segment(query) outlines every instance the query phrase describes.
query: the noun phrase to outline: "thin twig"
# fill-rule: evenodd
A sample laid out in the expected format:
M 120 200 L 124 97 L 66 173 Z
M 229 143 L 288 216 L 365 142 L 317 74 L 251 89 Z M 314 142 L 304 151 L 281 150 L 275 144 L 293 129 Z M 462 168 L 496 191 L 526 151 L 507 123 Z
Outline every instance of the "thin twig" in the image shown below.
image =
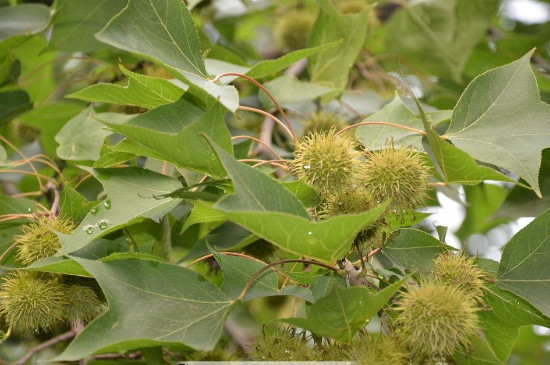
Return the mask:
M 27 156 L 22 153 L 19 149 L 8 140 L 1 135 L 0 136 L 0 140 L 4 142 L 6 144 L 11 148 L 24 159 L 28 159 Z M 37 178 L 39 186 L 41 190 L 44 190 L 44 186 L 43 186 L 41 181 L 38 177 L 39 175 L 36 169 L 33 164 L 29 161 L 29 165 L 31 169 L 34 173 Z
M 23 365 L 35 354 L 46 349 L 47 348 L 52 346 L 58 343 L 74 338 L 78 333 L 78 329 L 72 329 L 68 331 L 59 335 L 32 348 L 22 357 L 18 360 L 9 365 Z
M 273 115 L 263 110 L 251 107 L 243 106 L 241 105 L 237 107 L 239 109 L 254 112 L 261 114 L 271 119 L 281 126 L 286 133 L 292 138 L 294 138 L 294 133 L 279 119 Z
M 274 150 L 272 146 L 268 144 L 264 141 L 255 137 L 246 135 L 237 135 L 231 137 L 232 140 L 239 139 L 249 139 L 255 141 L 264 147 L 268 149 L 271 154 L 273 154 L 273 159 L 277 159 L 282 160 L 283 158 Z M 253 156 L 258 149 L 256 148 L 253 154 Z
M 363 122 L 357 123 L 344 128 L 336 133 L 336 135 L 340 134 L 346 131 L 360 126 L 369 125 L 381 125 L 390 126 L 392 127 L 404 129 L 412 132 L 424 135 L 428 134 L 425 131 L 410 127 L 388 122 L 374 121 L 365 121 Z
M 46 186 L 46 188 L 54 193 L 54 199 L 51 205 L 50 212 L 53 216 L 58 216 L 60 211 L 60 191 L 58 187 L 55 183 L 52 183 L 52 181 L 49 181 Z
M 230 72 L 226 73 L 222 73 L 212 80 L 214 83 L 220 79 L 226 76 L 234 76 L 241 77 L 253 83 L 266 93 L 272 101 L 283 117 L 290 132 L 291 137 L 295 144 L 297 145 L 298 139 L 295 133 L 289 120 L 281 106 L 268 90 L 260 83 L 254 79 L 246 75 L 239 73 L 235 73 Z

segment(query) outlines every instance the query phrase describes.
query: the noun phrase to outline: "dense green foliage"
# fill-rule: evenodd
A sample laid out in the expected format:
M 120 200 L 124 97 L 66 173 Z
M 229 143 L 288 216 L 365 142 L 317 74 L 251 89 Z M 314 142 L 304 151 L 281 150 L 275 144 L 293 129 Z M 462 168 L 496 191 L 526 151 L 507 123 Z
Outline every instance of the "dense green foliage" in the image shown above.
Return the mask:
M 362 0 L 216 0 L 55 0 L 52 5 L 0 0 L 0 317 L 3 334 L 0 357 L 7 362 L 49 358 L 64 362 L 159 364 L 182 360 L 358 360 L 365 364 L 431 363 L 468 364 L 541 363 L 550 357 L 541 348 L 545 337 L 532 334 L 532 326 L 550 327 L 550 93 L 549 22 L 529 25 L 514 21 L 498 11 L 506 1 L 483 0 L 378 1 Z M 503 245 L 500 262 L 467 245 L 471 239 L 526 216 L 535 219 Z M 433 227 L 424 220 L 436 210 L 443 195 L 464 205 L 465 217 L 456 233 L 463 247 L 453 248 L 445 240 L 446 227 Z

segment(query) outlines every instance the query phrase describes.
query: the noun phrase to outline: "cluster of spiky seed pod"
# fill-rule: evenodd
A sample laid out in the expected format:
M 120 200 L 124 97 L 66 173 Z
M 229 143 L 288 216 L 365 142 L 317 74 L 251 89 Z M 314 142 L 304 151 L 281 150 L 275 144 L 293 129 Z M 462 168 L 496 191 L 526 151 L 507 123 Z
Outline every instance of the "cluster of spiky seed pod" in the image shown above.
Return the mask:
M 421 363 L 445 363 L 452 359 L 454 353 L 459 350 L 467 351 L 472 343 L 472 339 L 479 335 L 480 331 L 478 320 L 478 312 L 481 308 L 484 285 L 482 278 L 483 272 L 475 264 L 473 258 L 466 257 L 463 253 L 459 255 L 449 252 L 440 255 L 434 262 L 433 277 L 420 280 L 419 284 L 408 288 L 407 292 L 402 295 L 395 309 L 398 314 L 396 320 L 396 335 L 398 339 L 410 352 L 410 357 Z
M 68 276 L 28 270 L 21 268 L 14 271 L 4 277 L 0 285 L 0 311 L 10 329 L 21 334 L 45 332 L 57 325 L 68 322 L 80 321 L 87 322 L 98 316 L 105 309 L 100 290 L 94 285 L 95 281 L 82 278 L 76 278 Z M 23 266 L 28 266 L 41 259 L 55 255 L 62 246 L 55 232 L 66 234 L 72 233 L 75 226 L 70 220 L 56 217 L 42 217 L 22 227 L 22 234 L 16 238 L 17 251 L 16 258 Z
M 383 149 L 375 151 L 362 151 L 353 137 L 348 133 L 338 133 L 335 128 L 328 129 L 324 127 L 312 130 L 299 141 L 294 154 L 295 158 L 290 163 L 291 171 L 317 191 L 323 201 L 316 213 L 316 219 L 324 219 L 343 214 L 357 214 L 372 209 L 385 200 L 390 200 L 386 213 L 370 229 L 372 234 L 360 236 L 381 239 L 389 228 L 384 217 L 391 214 L 398 216 L 420 207 L 426 203 L 431 186 L 430 180 L 431 170 L 422 154 L 410 148 L 395 148 L 392 142 Z M 327 117 L 323 116 L 323 125 L 329 125 L 326 121 Z

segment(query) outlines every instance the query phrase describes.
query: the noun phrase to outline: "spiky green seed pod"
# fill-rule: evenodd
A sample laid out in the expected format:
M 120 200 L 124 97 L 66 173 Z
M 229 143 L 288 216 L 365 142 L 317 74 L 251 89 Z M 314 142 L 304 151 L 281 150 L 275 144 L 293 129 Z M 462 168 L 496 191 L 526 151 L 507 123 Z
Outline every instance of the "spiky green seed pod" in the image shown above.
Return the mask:
M 355 150 L 356 142 L 346 135 L 337 135 L 334 129 L 327 132 L 312 133 L 301 140 L 296 149 L 295 154 L 295 159 L 290 162 L 291 170 L 300 178 L 304 180 L 312 187 L 324 195 L 332 194 L 352 186 L 360 165 L 358 158 L 361 156 L 361 153 Z
M 323 205 L 319 214 L 321 218 L 326 219 L 345 214 L 359 214 L 373 208 L 377 205 L 374 199 L 367 190 L 361 187 L 353 188 L 343 191 L 338 191 L 334 194 L 330 194 L 326 197 L 326 201 Z
M 72 321 L 81 320 L 85 322 L 89 322 L 95 318 L 103 312 L 105 308 L 102 301 L 99 298 L 93 288 L 85 285 L 74 284 L 70 284 L 65 286 L 65 293 L 67 305 L 66 304 L 65 311 L 66 319 Z
M 306 342 L 302 335 L 294 334 L 289 330 L 280 330 L 273 333 L 267 333 L 261 334 L 258 338 L 253 351 L 249 355 L 252 360 L 259 361 L 317 361 L 322 360 L 322 354 L 314 348 L 308 347 Z
M 312 13 L 305 11 L 295 10 L 283 14 L 276 20 L 273 31 L 275 42 L 284 53 L 306 48 L 310 33 L 315 19 Z
M 303 133 L 304 137 L 309 135 L 310 133 L 323 132 L 328 132 L 333 129 L 337 131 L 341 130 L 346 126 L 346 122 L 338 115 L 322 112 L 318 112 L 313 114 L 305 120 L 305 125 Z
M 451 356 L 457 348 L 470 346 L 472 337 L 479 331 L 477 316 L 476 312 L 478 308 L 474 299 L 465 295 L 462 290 L 437 282 L 424 282 L 421 287 L 410 287 L 408 291 L 403 294 L 396 309 L 398 313 L 396 322 L 398 339 L 411 350 L 414 355 L 429 358 Z
M 481 278 L 484 272 L 476 266 L 472 257 L 468 257 L 463 253 L 459 255 L 450 252 L 446 252 L 438 256 L 434 261 L 433 273 L 436 280 L 442 283 L 459 288 L 466 294 L 479 300 L 483 295 L 484 282 Z
M 391 145 L 382 150 L 370 152 L 366 157 L 366 161 L 362 165 L 362 170 L 364 174 L 363 183 L 364 185 L 376 199 L 382 201 L 388 199 L 392 200 L 388 209 L 398 214 L 407 211 L 413 210 L 425 204 L 428 198 L 428 193 L 431 188 L 429 180 L 430 176 L 430 169 L 425 163 L 420 153 L 408 148 L 396 149 Z
M 52 326 L 62 322 L 65 317 L 64 309 L 67 303 L 63 285 L 54 277 L 50 277 L 46 275 L 33 272 L 21 271 L 16 271 L 6 277 L 0 286 L 0 311 L 5 317 L 8 324 L 17 332 L 24 333 L 46 331 Z
M 407 352 L 394 338 L 381 335 L 374 340 L 365 340 L 354 344 L 349 351 L 349 356 L 352 361 L 357 361 L 358 364 L 363 365 L 399 365 L 408 363 Z
M 56 231 L 65 234 L 69 234 L 74 230 L 75 226 L 70 220 L 57 217 L 54 218 L 42 217 L 36 221 L 22 227 L 23 234 L 16 237 L 16 240 L 18 249 L 16 257 L 23 265 L 27 266 L 41 259 L 55 255 L 61 246 L 58 236 L 53 232 Z

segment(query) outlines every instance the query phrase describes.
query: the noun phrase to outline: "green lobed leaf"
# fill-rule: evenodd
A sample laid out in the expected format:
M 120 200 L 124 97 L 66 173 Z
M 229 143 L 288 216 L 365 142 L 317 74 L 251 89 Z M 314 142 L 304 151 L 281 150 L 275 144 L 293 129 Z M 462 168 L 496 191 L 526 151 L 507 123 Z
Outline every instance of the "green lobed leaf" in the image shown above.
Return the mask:
M 108 124 L 112 129 L 122 134 L 139 146 L 143 147 L 141 154 L 173 163 L 177 166 L 191 169 L 217 177 L 221 177 L 225 173 L 208 142 L 198 134 L 205 133 L 227 151 L 231 151 L 231 142 L 230 135 L 223 118 L 226 111 L 221 105 L 217 104 L 205 111 L 184 97 L 176 102 L 158 107 L 134 118 L 123 124 L 114 125 Z M 149 154 L 151 150 L 155 154 Z
M 342 42 L 341 40 L 335 42 L 324 44 L 314 47 L 293 51 L 273 60 L 263 60 L 254 64 L 246 73 L 251 78 L 257 79 L 271 75 L 282 70 L 303 58 L 310 57 L 326 49 L 336 46 Z
M 318 336 L 326 337 L 335 339 L 345 342 L 351 342 L 358 330 L 365 326 L 368 320 L 375 315 L 380 310 L 387 305 L 389 300 L 399 289 L 408 278 L 404 278 L 399 281 L 375 293 L 364 287 L 360 287 L 344 288 L 338 285 L 334 285 L 328 295 L 318 300 L 310 307 L 307 318 L 291 318 L 283 319 L 282 321 L 310 331 Z
M 211 101 L 218 100 L 231 111 L 235 111 L 238 105 L 238 92 L 233 86 L 219 85 L 212 82 L 207 71 L 202 57 L 197 30 L 193 19 L 185 3 L 179 0 L 129 0 L 128 5 L 107 24 L 100 32 L 96 34 L 96 38 L 117 48 L 151 57 L 181 72 L 188 82 L 194 86 L 189 91 L 202 97 L 208 95 Z
M 91 107 L 84 110 L 66 123 L 55 136 L 55 140 L 59 145 L 56 151 L 59 158 L 76 161 L 89 160 L 96 160 L 100 155 L 101 148 L 106 137 L 113 133 L 107 130 L 101 122 L 117 123 L 121 123 L 133 116 L 129 115 L 116 113 L 102 113 L 96 114 Z
M 295 75 L 284 75 L 264 83 L 263 85 L 272 95 L 280 105 L 285 106 L 294 104 L 306 101 L 310 101 L 334 91 L 335 89 L 331 87 L 324 86 L 318 83 L 303 81 L 299 80 Z M 259 96 L 261 103 L 267 107 L 275 107 L 272 101 L 268 96 L 262 93 Z
M 224 278 L 223 282 L 220 288 L 229 298 L 237 299 L 249 281 L 255 273 L 265 267 L 265 264 L 257 261 L 242 257 L 224 255 L 214 252 L 214 256 L 221 268 Z M 268 269 L 261 274 L 255 280 L 246 293 L 243 300 L 246 301 L 262 297 L 285 295 L 291 295 L 305 300 L 311 302 L 315 301 L 309 289 L 297 286 L 289 285 L 279 290 L 278 283 L 278 277 L 276 273 L 273 269 Z
M 213 208 L 213 203 L 201 201 L 193 201 L 193 208 L 191 212 L 184 222 L 180 233 L 182 233 L 194 224 L 203 223 L 222 221 L 226 219 L 226 215 L 223 213 Z
M 548 120 L 550 105 L 540 101 L 537 83 L 530 65 L 530 60 L 534 49 L 518 60 L 509 64 L 486 72 L 475 78 L 468 86 L 462 95 L 455 109 L 445 137 L 477 160 L 507 169 L 525 179 L 538 195 L 541 196 L 538 180 L 538 176 L 541 165 L 541 153 L 544 148 L 550 147 L 550 124 Z
M 550 210 L 547 210 L 516 234 L 504 247 L 497 277 L 497 286 L 501 289 L 507 290 L 523 298 L 546 316 L 550 317 L 550 257 L 548 253 L 550 249 Z
M 367 33 L 367 22 L 368 10 L 355 14 L 339 14 L 332 3 L 328 0 L 319 0 L 320 9 L 318 17 L 312 29 L 307 47 L 317 47 L 331 42 L 342 41 L 339 45 L 329 48 L 308 58 L 308 71 L 311 81 L 338 90 L 332 95 L 337 96 L 347 86 L 349 71 L 364 44 Z
M 225 318 L 233 306 L 233 302 L 228 298 L 213 284 L 198 274 L 182 267 L 156 261 L 141 259 L 120 259 L 104 262 L 76 258 L 74 259 L 96 278 L 107 299 L 109 310 L 86 327 L 55 360 L 60 361 L 77 360 L 95 353 L 122 352 L 143 347 L 149 347 L 172 343 L 181 343 L 199 350 L 211 350 L 216 344 L 221 334 Z
M 364 147 L 373 150 L 381 149 L 385 147 L 390 137 L 396 146 L 405 146 L 409 145 L 422 148 L 422 135 L 411 131 L 394 127 L 382 125 L 367 125 L 357 127 L 355 135 Z M 382 109 L 362 121 L 388 122 L 422 130 L 422 121 L 406 106 L 397 94 L 392 101 L 384 106 Z
M 83 196 L 75 190 L 69 186 L 64 186 L 60 193 L 60 216 L 71 218 L 74 222 L 78 222 L 82 220 L 93 206 L 97 204 L 97 202 L 90 202 Z
M 91 1 L 69 0 L 57 0 L 53 8 L 54 12 L 52 19 L 52 30 L 49 47 L 58 50 L 77 52 L 89 52 L 99 50 L 106 47 L 94 37 L 95 33 L 105 26 L 110 19 L 123 9 L 128 0 L 103 0 Z
M 403 3 L 401 8 L 395 11 L 386 26 L 387 35 L 385 40 L 388 51 L 399 56 L 430 74 L 459 81 L 462 77 L 462 72 L 474 47 L 485 36 L 487 28 L 491 25 L 492 17 L 497 13 L 499 0 L 488 0 L 481 2 L 477 0 L 448 0 L 446 1 L 427 1 L 411 3 Z
M 431 128 L 427 130 L 427 139 L 432 155 L 436 161 L 439 168 L 443 176 L 444 181 L 448 183 L 458 183 L 470 185 L 474 185 L 486 180 L 492 180 L 514 182 L 511 178 L 491 168 L 477 164 L 475 160 L 467 153 L 446 141 L 434 131 Z
M 62 257 L 57 256 L 53 256 L 42 259 L 25 268 L 26 269 L 34 271 L 47 272 L 57 274 L 69 275 L 85 277 L 92 277 L 80 264 L 73 260 Z
M 171 210 L 179 203 L 180 199 L 164 198 L 156 198 L 154 197 L 166 194 L 182 186 L 176 179 L 144 169 L 132 167 L 122 169 L 118 168 L 93 170 L 91 171 L 103 186 L 107 198 L 91 210 L 71 235 L 59 235 L 63 246 L 59 253 L 67 254 L 82 248 L 95 239 L 108 233 L 135 222 L 148 218 L 158 220 Z
M 120 69 L 128 78 L 128 82 L 127 86 L 123 86 L 105 83 L 92 85 L 66 96 L 68 98 L 77 99 L 92 102 L 101 102 L 143 107 L 149 109 L 177 101 L 183 95 L 184 90 L 165 79 L 151 77 L 135 73 L 128 70 L 121 64 Z
M 45 29 L 48 23 L 50 16 L 50 12 L 48 7 L 42 4 L 19 4 L 15 6 L 6 6 L 0 7 L 0 42 L 14 35 L 24 35 L 37 33 Z
M 207 138 L 227 173 L 234 183 L 235 194 L 227 196 L 221 199 L 215 204 L 214 208 L 224 211 L 278 212 L 305 218 L 309 217 L 308 213 L 296 197 L 276 180 L 269 177 L 260 171 L 253 168 L 237 160 L 223 149 L 215 144 L 209 136 Z
M 396 231 L 389 237 L 388 242 L 383 248 L 382 252 L 386 256 L 394 263 L 414 271 L 418 271 L 424 274 L 428 274 L 433 269 L 433 260 L 441 253 L 446 251 L 445 244 L 429 234 L 420 230 L 409 228 L 404 228 Z
M 127 5 L 95 36 L 99 40 L 124 50 L 148 55 L 170 66 L 185 72 L 204 78 L 208 76 L 202 57 L 198 35 L 192 16 L 183 2 L 175 0 L 129 0 Z
M 412 131 L 394 126 L 380 125 L 373 124 L 356 127 L 355 135 L 364 147 L 371 150 L 378 150 L 386 147 L 389 140 L 393 141 L 395 147 L 403 147 L 412 146 L 420 150 L 423 150 L 422 138 L 422 134 Z M 366 118 L 361 122 L 387 122 L 419 130 L 423 130 L 423 124 L 421 118 L 413 113 L 397 93 L 393 100 L 387 104 L 380 110 Z M 441 110 L 425 113 L 429 119 L 430 125 L 436 125 L 442 121 L 450 119 L 452 111 Z

